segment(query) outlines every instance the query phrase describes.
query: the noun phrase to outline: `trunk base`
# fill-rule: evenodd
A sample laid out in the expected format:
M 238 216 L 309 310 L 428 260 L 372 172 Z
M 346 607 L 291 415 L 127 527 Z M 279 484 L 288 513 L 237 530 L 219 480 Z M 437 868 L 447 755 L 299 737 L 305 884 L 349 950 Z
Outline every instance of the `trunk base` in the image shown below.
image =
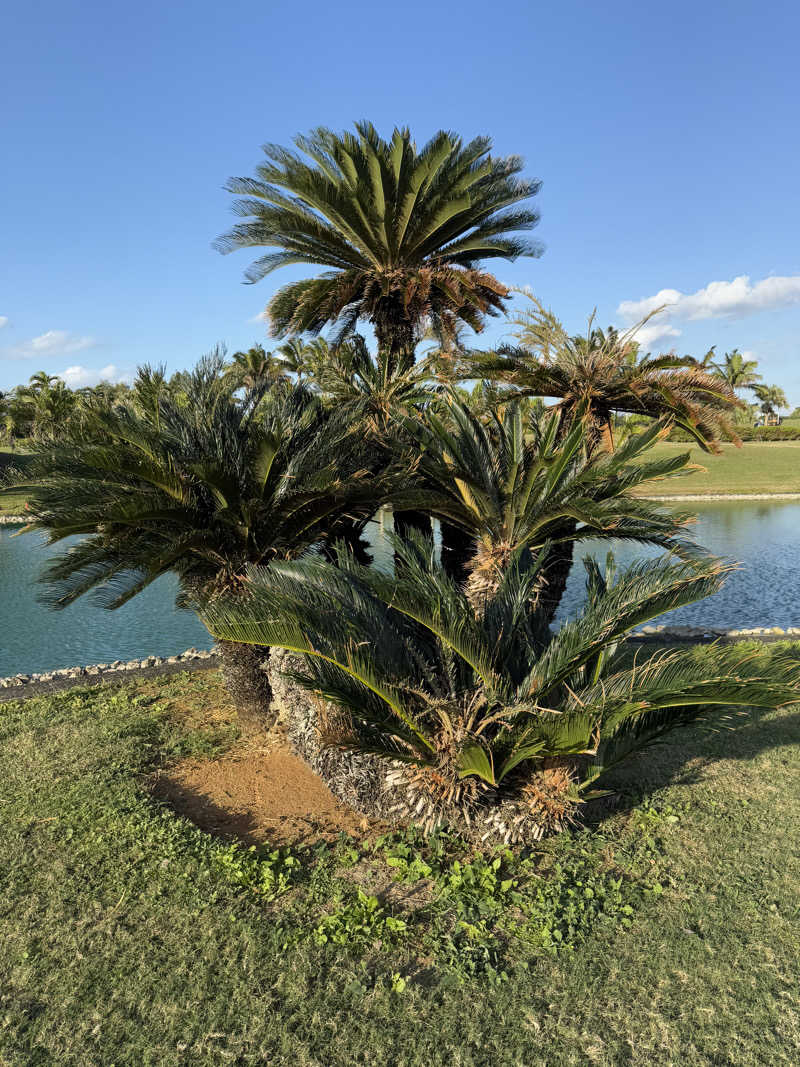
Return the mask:
M 442 520 L 440 524 L 441 528 L 441 559 L 443 567 L 450 578 L 463 585 L 469 576 L 469 564 L 476 552 L 476 546 L 474 537 L 456 525 Z
M 222 671 L 225 685 L 235 707 L 243 733 L 247 736 L 257 736 L 266 733 L 276 722 L 277 710 L 272 699 L 272 691 L 268 677 L 262 665 L 270 653 L 270 647 L 218 640 L 217 644 L 222 662 Z

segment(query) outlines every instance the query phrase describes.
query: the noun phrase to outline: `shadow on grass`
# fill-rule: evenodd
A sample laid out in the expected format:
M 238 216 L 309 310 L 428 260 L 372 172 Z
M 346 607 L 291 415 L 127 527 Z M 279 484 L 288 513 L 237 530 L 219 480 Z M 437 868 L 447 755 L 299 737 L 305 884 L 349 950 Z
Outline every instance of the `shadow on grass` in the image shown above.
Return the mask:
M 750 708 L 740 719 L 737 725 L 715 727 L 701 724 L 684 728 L 671 735 L 669 740 L 646 749 L 603 779 L 598 787 L 614 791 L 613 795 L 587 804 L 584 816 L 585 825 L 597 826 L 613 813 L 628 810 L 665 787 L 696 785 L 707 779 L 710 767 L 722 760 L 749 761 L 774 750 L 800 744 L 800 707 L 777 714 Z

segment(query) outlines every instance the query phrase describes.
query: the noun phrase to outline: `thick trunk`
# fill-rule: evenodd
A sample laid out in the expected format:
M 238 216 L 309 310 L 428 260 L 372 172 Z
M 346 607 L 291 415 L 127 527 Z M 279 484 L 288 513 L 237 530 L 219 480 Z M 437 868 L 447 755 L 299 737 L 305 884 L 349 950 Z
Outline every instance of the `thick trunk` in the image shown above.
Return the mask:
M 266 672 L 261 666 L 271 653 L 269 647 L 219 640 L 217 644 L 221 657 L 224 682 L 235 707 L 243 733 L 249 736 L 258 736 L 269 730 L 275 723 L 277 712 L 272 700 L 272 692 Z
M 545 567 L 544 574 L 545 579 L 535 605 L 543 610 L 546 623 L 551 624 L 564 594 L 567 582 L 574 561 L 574 541 L 570 540 L 555 546 Z
M 413 366 L 415 361 L 415 333 L 413 325 L 404 319 L 403 315 L 397 316 L 397 308 L 387 308 L 372 319 L 379 351 L 389 353 L 390 372 L 393 374 L 398 371 L 403 372 Z
M 462 584 L 466 582 L 469 572 L 469 564 L 476 552 L 475 538 L 460 527 L 445 521 L 441 521 L 441 558 L 443 567 L 447 574 L 456 581 Z

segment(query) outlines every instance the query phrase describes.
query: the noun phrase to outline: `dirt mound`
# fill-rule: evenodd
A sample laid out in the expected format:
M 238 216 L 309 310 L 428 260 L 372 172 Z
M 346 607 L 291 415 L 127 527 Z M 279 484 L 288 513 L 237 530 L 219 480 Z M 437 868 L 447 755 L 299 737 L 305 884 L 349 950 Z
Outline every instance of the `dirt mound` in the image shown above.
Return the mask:
M 186 759 L 158 774 L 153 783 L 153 792 L 206 831 L 219 835 L 239 838 L 248 843 L 300 844 L 332 839 L 342 832 L 360 836 L 371 830 L 377 832 L 380 828 L 338 801 L 319 777 L 282 742 L 269 749 L 249 748 L 235 751 L 215 760 Z

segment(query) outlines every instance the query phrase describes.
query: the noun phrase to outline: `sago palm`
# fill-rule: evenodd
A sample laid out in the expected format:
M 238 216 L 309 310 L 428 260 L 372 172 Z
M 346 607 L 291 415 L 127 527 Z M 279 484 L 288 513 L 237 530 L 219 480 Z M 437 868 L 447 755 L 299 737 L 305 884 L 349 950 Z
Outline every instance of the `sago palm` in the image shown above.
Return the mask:
M 179 394 L 159 390 L 156 401 L 151 395 L 152 373 L 141 374 L 149 402 L 136 409 L 118 408 L 97 417 L 97 431 L 83 442 L 61 443 L 38 456 L 33 467 L 9 481 L 12 487 L 26 491 L 32 527 L 46 531 L 50 545 L 78 536 L 44 571 L 48 603 L 62 608 L 92 590 L 95 601 L 108 609 L 121 606 L 165 572 L 178 574 L 181 603 L 190 607 L 196 597 L 223 590 L 242 593 L 246 565 L 293 557 L 311 545 L 350 532 L 354 523 L 366 522 L 379 505 L 392 471 L 369 477 L 366 450 L 344 422 L 302 387 L 280 388 L 267 393 L 263 386 L 233 396 L 224 379 L 222 358 L 201 361 Z M 270 723 L 268 685 L 259 666 L 266 654 L 244 646 L 221 646 L 227 682 L 244 724 L 253 729 Z
M 558 608 L 572 563 L 574 544 L 587 539 L 617 539 L 652 544 L 683 554 L 692 552 L 694 547 L 680 536 L 686 518 L 632 492 L 651 480 L 681 473 L 688 465 L 689 453 L 648 459 L 649 448 L 669 431 L 667 420 L 651 423 L 643 432 L 629 437 L 614 453 L 599 452 L 589 456 L 584 446 L 584 416 L 569 424 L 565 412 L 517 399 L 506 402 L 487 418 L 474 413 L 467 404 L 451 394 L 449 403 L 429 412 L 424 422 L 409 423 L 409 432 L 417 436 L 420 453 L 418 468 L 420 498 L 432 514 L 462 530 L 472 541 L 472 550 L 464 561 L 467 593 L 475 608 L 495 591 L 512 558 L 537 553 L 547 542 L 553 546 L 536 587 L 536 601 L 549 620 Z
M 677 726 L 738 706 L 772 707 L 798 699 L 799 664 L 788 653 L 762 654 L 716 645 L 700 660 L 689 651 L 666 653 L 625 666 L 613 648 L 634 627 L 717 590 L 725 571 L 715 560 L 649 563 L 632 567 L 611 587 L 596 570 L 591 572 L 591 598 L 581 613 L 554 635 L 528 607 L 544 554 L 524 569 L 512 564 L 483 610 L 476 611 L 461 588 L 444 574 L 430 540 L 397 541 L 403 564 L 394 577 L 359 566 L 343 552 L 338 568 L 315 557 L 250 572 L 250 596 L 241 602 L 212 601 L 203 608 L 206 625 L 219 639 L 276 646 L 301 654 L 305 666 L 292 677 L 327 702 L 319 721 L 324 743 L 386 758 L 386 784 L 395 794 L 396 809 L 430 829 L 445 823 L 483 838 L 529 841 L 565 826 L 607 771 Z
M 481 261 L 538 253 L 538 247 L 518 235 L 538 223 L 537 212 L 519 205 L 538 193 L 539 182 L 518 178 L 523 165 L 518 157 L 492 158 L 490 139 L 481 136 L 465 144 L 453 133 L 440 131 L 419 149 L 407 128 L 395 130 L 387 142 L 369 122 L 359 122 L 353 135 L 319 128 L 294 140 L 299 153 L 269 143 L 254 178 L 232 178 L 226 187 L 239 197 L 233 209 L 244 220 L 216 242 L 220 251 L 264 247 L 273 249 L 254 261 L 245 274 L 254 283 L 279 267 L 298 264 L 326 267 L 325 273 L 286 285 L 269 302 L 268 311 L 274 335 L 313 333 L 333 324 L 344 334 L 361 319 L 373 324 L 380 349 L 388 351 L 394 364 L 412 362 L 414 347 L 426 322 L 441 336 L 452 335 L 461 323 L 480 331 L 485 317 L 502 309 L 509 290 L 491 274 L 480 269 Z
M 580 410 L 587 414 L 587 432 L 590 448 L 614 449 L 613 418 L 616 412 L 658 418 L 669 416 L 675 425 L 688 433 L 705 451 L 719 451 L 718 441 L 721 436 L 738 442 L 730 419 L 740 402 L 726 381 L 700 367 L 693 359 L 672 354 L 639 357 L 635 339 L 635 327 L 623 334 L 594 330 L 591 322 L 586 336 L 570 336 L 552 312 L 546 310 L 536 298 L 526 294 L 533 305 L 516 319 L 519 346 L 504 345 L 495 352 L 477 352 L 462 361 L 460 369 L 464 377 L 487 378 L 502 382 L 521 395 L 557 398 L 558 406 L 572 419 Z

